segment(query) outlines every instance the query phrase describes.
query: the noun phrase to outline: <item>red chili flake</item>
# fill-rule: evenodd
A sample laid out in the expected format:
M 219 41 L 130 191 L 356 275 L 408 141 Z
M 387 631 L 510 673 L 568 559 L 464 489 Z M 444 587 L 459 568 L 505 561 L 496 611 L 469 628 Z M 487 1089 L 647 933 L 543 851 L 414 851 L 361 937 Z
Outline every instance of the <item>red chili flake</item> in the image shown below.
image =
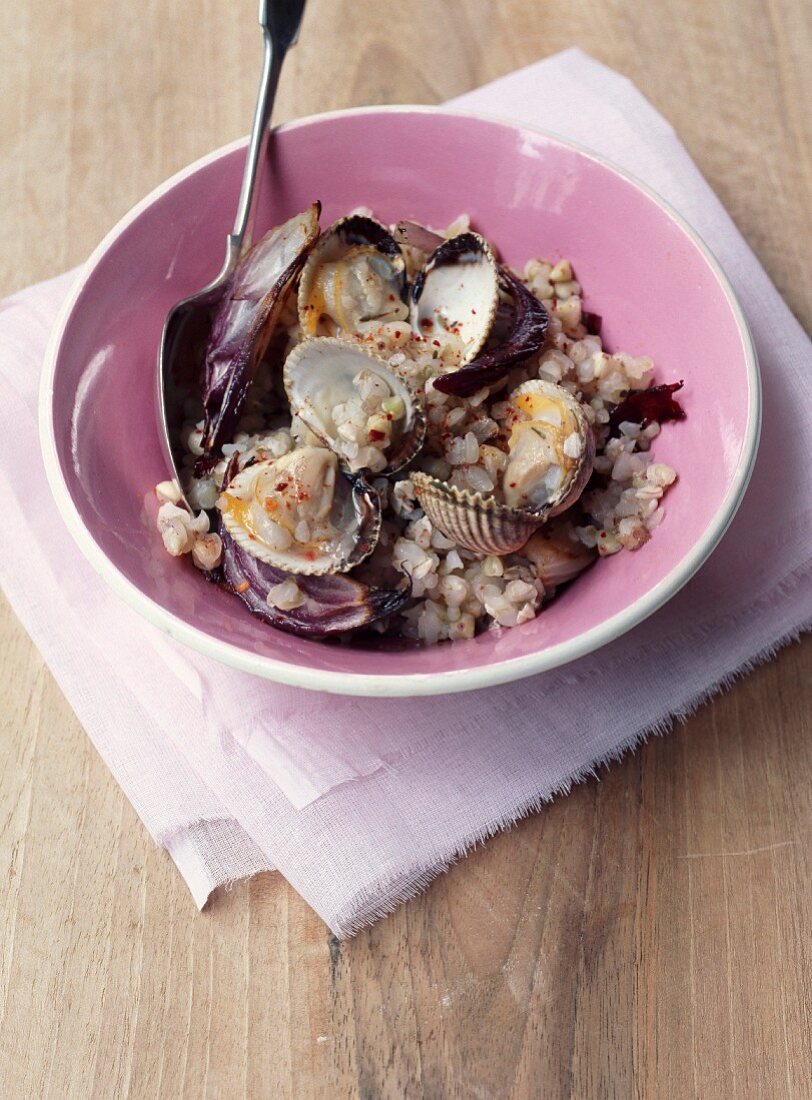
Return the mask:
M 423 318 L 420 323 L 420 327 L 428 331 L 433 327 L 433 321 L 429 318 Z
M 394 334 L 395 339 L 400 338 L 401 334 L 402 333 L 398 330 L 396 330 Z
M 243 593 L 248 590 L 250 586 L 250 582 L 248 580 L 244 580 L 236 586 L 236 593 Z
M 391 293 L 388 296 L 388 300 L 391 301 L 395 301 L 395 295 Z
M 368 434 L 369 440 L 376 442 L 385 439 L 385 432 L 377 429 L 371 429 Z
M 289 483 L 285 481 L 280 481 L 275 487 L 276 491 L 280 492 L 284 492 L 288 487 Z
M 312 549 L 305 550 L 305 557 L 311 561 L 315 560 L 316 556 L 316 551 Z
M 510 488 L 516 488 L 517 484 L 516 482 L 510 482 L 509 485 Z
M 638 424 L 644 427 L 653 421 L 660 423 L 684 419 L 686 415 L 680 404 L 671 396 L 683 387 L 684 381 L 654 386 L 646 390 L 632 392 L 613 409 L 610 415 L 610 435 L 619 435 L 619 426 L 623 421 Z
M 472 308 L 471 311 L 471 313 L 475 315 L 477 313 L 476 309 Z
M 439 341 L 435 339 L 435 340 L 432 341 L 432 345 L 438 347 L 442 346 L 441 345 Z

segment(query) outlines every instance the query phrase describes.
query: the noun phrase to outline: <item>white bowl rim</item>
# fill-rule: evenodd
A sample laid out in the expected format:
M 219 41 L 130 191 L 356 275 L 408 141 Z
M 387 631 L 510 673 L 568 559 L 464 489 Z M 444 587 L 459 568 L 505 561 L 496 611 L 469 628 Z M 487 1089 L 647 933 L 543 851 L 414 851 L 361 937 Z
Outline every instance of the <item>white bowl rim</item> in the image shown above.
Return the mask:
M 549 130 L 486 113 L 439 106 L 399 104 L 347 108 L 308 116 L 274 127 L 281 132 L 333 119 L 380 113 L 417 113 L 454 115 L 504 125 L 517 132 L 537 134 L 572 149 L 614 172 L 655 202 L 704 256 L 731 307 L 742 341 L 749 382 L 748 420 L 741 458 L 727 493 L 697 544 L 668 575 L 626 609 L 572 639 L 529 654 L 475 668 L 428 673 L 374 674 L 312 669 L 251 652 L 215 638 L 178 618 L 145 594 L 113 565 L 86 527 L 70 494 L 58 460 L 53 417 L 54 375 L 65 329 L 77 300 L 94 268 L 123 232 L 149 206 L 189 176 L 246 145 L 248 138 L 240 138 L 202 157 L 164 181 L 125 214 L 88 257 L 59 312 L 45 353 L 39 397 L 39 432 L 47 478 L 63 521 L 90 564 L 126 603 L 169 636 L 214 659 L 245 672 L 293 686 L 344 695 L 399 697 L 456 693 L 501 684 L 558 667 L 586 655 L 620 637 L 659 609 L 687 583 L 717 546 L 732 521 L 749 482 L 756 456 L 761 426 L 761 382 L 756 352 L 744 313 L 728 279 L 710 248 L 671 204 L 635 176 L 589 148 Z

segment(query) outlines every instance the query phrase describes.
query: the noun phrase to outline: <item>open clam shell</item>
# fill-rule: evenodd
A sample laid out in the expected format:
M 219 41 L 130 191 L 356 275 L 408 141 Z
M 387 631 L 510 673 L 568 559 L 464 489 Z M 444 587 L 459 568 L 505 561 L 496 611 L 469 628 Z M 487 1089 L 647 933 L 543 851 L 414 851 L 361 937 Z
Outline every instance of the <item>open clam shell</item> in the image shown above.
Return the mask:
M 459 350 L 461 365 L 470 362 L 484 346 L 493 325 L 499 298 L 497 262 L 490 246 L 485 239 L 473 232 L 466 232 L 442 242 L 431 254 L 413 284 L 411 318 L 413 330 L 428 339 L 455 344 Z
M 374 447 L 384 454 L 385 464 L 372 472 L 387 476 L 402 468 L 413 459 L 422 446 L 426 430 L 425 415 L 414 393 L 386 362 L 356 343 L 334 338 L 319 338 L 303 342 L 290 353 L 284 367 L 284 383 L 292 410 L 322 442 L 336 453 L 350 472 L 364 471 L 364 448 Z M 359 425 L 364 438 L 362 448 L 358 449 L 356 429 L 351 427 L 352 416 L 367 418 L 363 403 L 370 398 L 377 410 Z
M 384 225 L 369 216 L 351 215 L 336 222 L 323 233 L 303 269 L 298 292 L 298 310 L 302 331 L 309 336 L 334 336 L 343 333 L 357 335 L 370 322 L 405 321 L 408 317 L 406 298 L 406 262 L 399 245 Z
M 381 503 L 378 494 L 362 479 L 349 480 L 339 469 L 337 457 L 324 447 L 303 447 L 279 458 L 258 462 L 246 467 L 228 483 L 217 502 L 223 528 L 244 553 L 287 573 L 302 575 L 321 575 L 347 572 L 369 556 L 377 543 L 381 524 Z
M 502 499 L 460 488 L 416 470 L 410 475 L 421 507 L 435 526 L 459 545 L 478 553 L 503 555 L 519 549 L 542 523 L 567 509 L 578 499 L 590 476 L 594 455 L 594 440 L 591 429 L 576 398 L 563 388 L 541 380 L 531 380 L 514 390 L 509 399 L 513 421 L 508 447 L 508 460 L 502 479 Z
M 531 379 L 513 390 L 508 399 L 513 421 L 508 447 L 509 459 L 503 477 L 503 494 L 506 505 L 547 519 L 559 514 L 571 506 L 582 493 L 591 474 L 595 451 L 594 436 L 578 399 L 561 386 L 539 379 Z
M 461 397 L 470 396 L 482 387 L 495 385 L 504 379 L 512 367 L 538 353 L 545 343 L 549 321 L 549 316 L 545 307 L 508 268 L 500 267 L 500 281 L 508 299 L 499 301 L 486 346 L 476 357 L 456 371 L 437 377 L 435 387 L 442 392 Z

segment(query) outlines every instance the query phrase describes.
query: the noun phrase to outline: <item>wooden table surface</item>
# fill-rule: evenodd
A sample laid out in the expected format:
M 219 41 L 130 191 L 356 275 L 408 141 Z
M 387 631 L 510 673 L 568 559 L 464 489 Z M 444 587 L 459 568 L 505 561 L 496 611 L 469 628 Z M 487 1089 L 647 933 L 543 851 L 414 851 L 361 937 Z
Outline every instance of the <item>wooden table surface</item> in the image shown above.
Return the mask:
M 812 1096 L 812 736 L 812 642 L 792 646 L 677 729 L 474 854 L 385 921 L 341 946 L 283 880 L 267 874 L 221 894 L 200 914 L 168 857 L 153 844 L 94 750 L 11 611 L 0 609 L 0 870 L 6 879 L 0 903 L 0 1096 L 17 1098 L 146 1097 L 558 1098 L 807 1097 Z M 310 1 L 301 37 L 282 78 L 277 118 L 375 102 L 438 102 L 574 43 L 627 74 L 674 125 L 793 309 L 809 325 L 810 168 L 810 9 L 805 0 L 717 0 L 712 4 L 617 0 L 555 4 L 529 0 Z M 102 0 L 0 4 L 0 294 L 77 264 L 131 204 L 188 161 L 246 132 L 251 114 L 259 58 L 254 0 L 156 0 L 114 5 Z

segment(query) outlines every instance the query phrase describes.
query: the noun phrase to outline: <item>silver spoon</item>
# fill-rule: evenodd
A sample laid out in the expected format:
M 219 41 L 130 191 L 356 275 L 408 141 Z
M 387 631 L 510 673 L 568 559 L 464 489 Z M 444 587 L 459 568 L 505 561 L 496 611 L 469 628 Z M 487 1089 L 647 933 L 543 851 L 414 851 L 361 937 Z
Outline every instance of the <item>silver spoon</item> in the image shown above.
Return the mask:
M 179 470 L 184 452 L 180 438 L 185 400 L 195 392 L 197 376 L 190 349 L 205 339 L 210 323 L 212 308 L 222 296 L 242 254 L 251 246 L 260 172 L 265 162 L 270 131 L 270 120 L 281 69 L 287 52 L 297 40 L 306 0 L 259 0 L 259 23 L 263 31 L 264 59 L 234 226 L 227 239 L 225 260 L 218 276 L 198 292 L 177 302 L 168 313 L 164 323 L 158 362 L 158 390 L 159 424 L 164 452 L 178 486 L 182 490 Z

